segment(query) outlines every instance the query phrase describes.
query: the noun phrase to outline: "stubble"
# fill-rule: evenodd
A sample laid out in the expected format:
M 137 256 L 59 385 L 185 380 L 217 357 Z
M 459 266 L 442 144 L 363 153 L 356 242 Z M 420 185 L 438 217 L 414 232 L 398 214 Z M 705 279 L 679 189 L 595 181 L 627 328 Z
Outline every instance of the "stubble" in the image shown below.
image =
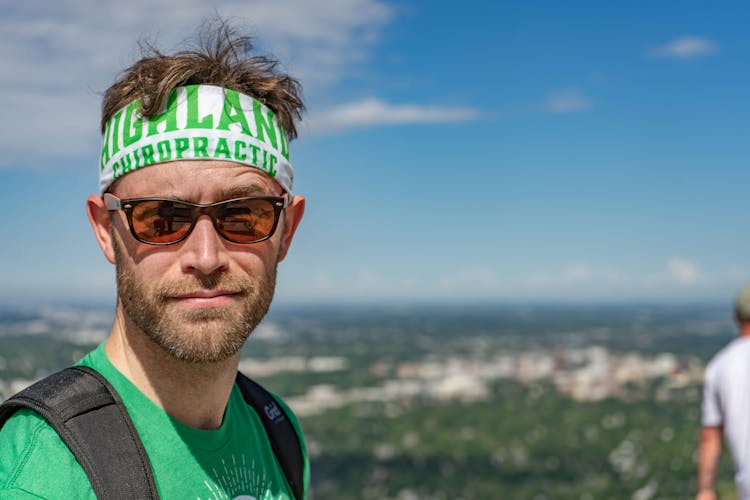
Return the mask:
M 222 361 L 236 354 L 243 346 L 250 334 L 266 314 L 273 298 L 276 278 L 276 265 L 270 266 L 262 276 L 230 275 L 225 271 L 209 275 L 187 275 L 179 281 L 149 284 L 138 278 L 117 239 L 113 238 L 116 262 L 118 295 L 124 312 L 148 338 L 175 358 L 185 362 L 198 363 L 210 363 Z M 187 295 L 199 290 L 228 290 L 236 293 L 235 303 L 227 307 L 188 309 L 178 307 L 175 303 L 175 297 Z

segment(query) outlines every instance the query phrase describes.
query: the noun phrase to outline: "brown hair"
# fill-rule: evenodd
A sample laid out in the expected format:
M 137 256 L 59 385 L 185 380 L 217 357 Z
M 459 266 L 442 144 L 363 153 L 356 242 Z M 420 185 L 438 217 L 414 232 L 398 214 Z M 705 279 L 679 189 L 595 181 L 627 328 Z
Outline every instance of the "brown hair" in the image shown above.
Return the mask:
M 278 70 L 278 61 L 270 56 L 248 55 L 253 49 L 252 39 L 248 36 L 239 36 L 226 21 L 220 20 L 215 23 L 205 24 L 200 32 L 197 47 L 166 56 L 148 43 L 141 43 L 142 58 L 126 70 L 103 95 L 101 128 L 104 133 L 106 124 L 117 111 L 136 99 L 142 98 L 142 115 L 151 118 L 157 114 L 174 88 L 185 85 L 206 84 L 229 88 L 258 99 L 273 110 L 290 141 L 297 137 L 296 122 L 300 120 L 304 109 L 301 84 L 294 78 Z

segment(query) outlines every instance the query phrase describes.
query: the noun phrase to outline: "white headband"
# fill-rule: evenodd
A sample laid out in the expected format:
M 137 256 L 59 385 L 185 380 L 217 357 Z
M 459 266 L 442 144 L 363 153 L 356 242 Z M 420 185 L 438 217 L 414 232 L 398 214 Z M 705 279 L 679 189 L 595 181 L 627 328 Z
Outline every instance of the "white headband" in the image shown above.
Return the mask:
M 117 112 L 106 124 L 101 154 L 99 184 L 100 192 L 104 192 L 111 183 L 124 174 L 150 165 L 178 160 L 207 159 L 237 162 L 260 169 L 275 179 L 288 192 L 292 192 L 293 170 L 290 162 L 287 134 L 280 126 L 272 110 L 256 99 L 233 90 L 209 85 L 191 85 L 177 88 L 171 92 L 164 110 L 151 119 L 143 118 L 140 113 L 141 99 L 136 100 Z

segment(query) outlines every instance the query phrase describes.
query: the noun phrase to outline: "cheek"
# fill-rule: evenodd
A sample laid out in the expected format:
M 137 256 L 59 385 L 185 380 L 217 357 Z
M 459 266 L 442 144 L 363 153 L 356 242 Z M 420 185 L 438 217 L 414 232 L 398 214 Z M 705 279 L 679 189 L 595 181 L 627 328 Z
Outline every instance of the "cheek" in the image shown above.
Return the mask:
M 175 257 L 171 255 L 152 251 L 153 247 L 137 243 L 136 248 L 123 249 L 123 241 L 117 238 L 113 238 L 116 264 L 118 274 L 125 274 L 129 280 L 138 283 L 141 288 L 147 288 L 155 285 L 170 274 L 170 267 L 175 267 Z
M 275 245 L 268 245 L 264 252 L 253 252 L 245 251 L 236 253 L 233 260 L 237 267 L 250 276 L 261 274 L 265 274 L 269 269 L 273 268 L 276 264 L 278 253 L 278 247 Z
M 129 271 L 155 277 L 165 273 L 171 266 L 175 265 L 178 258 L 177 254 L 178 246 L 158 246 L 145 244 L 137 241 L 130 233 L 127 224 L 124 228 L 118 224 L 111 232 L 116 259 L 118 263 L 126 264 Z

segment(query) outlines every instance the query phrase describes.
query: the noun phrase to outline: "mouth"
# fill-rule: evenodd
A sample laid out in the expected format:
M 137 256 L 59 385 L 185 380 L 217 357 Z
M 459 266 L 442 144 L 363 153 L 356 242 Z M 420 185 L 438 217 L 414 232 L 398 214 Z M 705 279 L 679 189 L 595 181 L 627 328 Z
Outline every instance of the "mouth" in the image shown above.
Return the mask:
M 170 301 L 179 305 L 190 308 L 222 307 L 229 304 L 238 299 L 240 295 L 238 291 L 224 290 L 199 290 L 190 292 L 171 297 Z

